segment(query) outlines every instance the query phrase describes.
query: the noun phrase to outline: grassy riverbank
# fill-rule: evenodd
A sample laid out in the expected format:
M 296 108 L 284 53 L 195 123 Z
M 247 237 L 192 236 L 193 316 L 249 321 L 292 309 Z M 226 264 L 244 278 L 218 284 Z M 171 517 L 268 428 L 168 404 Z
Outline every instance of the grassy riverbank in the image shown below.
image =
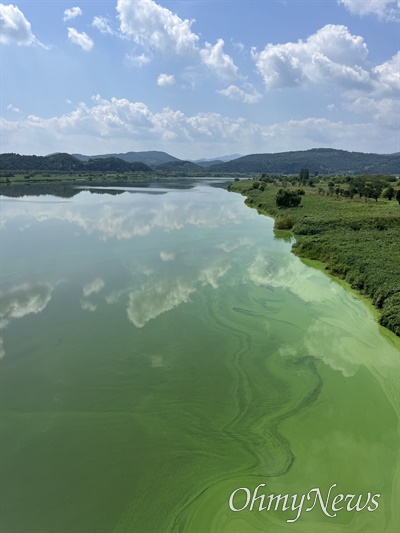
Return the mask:
M 316 187 L 304 187 L 305 193 L 298 208 L 277 208 L 275 201 L 279 186 L 269 185 L 263 190 L 252 187 L 253 181 L 233 182 L 229 187 L 230 191 L 239 192 L 247 197 L 246 203 L 260 212 L 274 217 L 276 221 L 282 221 L 287 215 L 296 240 L 293 250 L 300 257 L 322 261 L 331 273 L 349 282 L 351 286 L 369 297 L 380 312 L 379 322 L 400 337 L 400 205 L 394 200 L 379 199 L 379 201 L 322 194 Z

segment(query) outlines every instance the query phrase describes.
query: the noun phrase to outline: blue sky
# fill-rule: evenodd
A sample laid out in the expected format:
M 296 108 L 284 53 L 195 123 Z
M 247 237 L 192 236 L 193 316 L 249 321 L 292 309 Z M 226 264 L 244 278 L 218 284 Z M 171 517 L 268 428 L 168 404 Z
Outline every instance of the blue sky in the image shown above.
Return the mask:
M 153 1 L 147 0 L 79 1 L 75 2 L 30 0 L 0 5 L 1 101 L 1 151 L 43 155 L 58 151 L 89 154 L 150 150 L 161 150 L 183 159 L 209 158 L 234 153 L 244 154 L 328 147 L 357 151 L 387 153 L 400 152 L 399 122 L 400 118 L 399 93 L 400 35 L 398 1 L 388 0 L 218 0 Z

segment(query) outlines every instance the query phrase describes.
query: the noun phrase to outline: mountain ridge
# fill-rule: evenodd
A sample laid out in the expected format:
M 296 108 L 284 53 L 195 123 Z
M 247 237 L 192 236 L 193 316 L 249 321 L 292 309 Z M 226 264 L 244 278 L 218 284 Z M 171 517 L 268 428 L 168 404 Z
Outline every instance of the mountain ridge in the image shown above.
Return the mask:
M 327 148 L 314 148 L 308 150 L 271 153 L 250 154 L 233 160 L 226 163 L 208 166 L 208 170 L 212 172 L 250 172 L 296 174 L 303 168 L 308 168 L 311 174 L 316 173 L 322 174 L 343 173 L 364 173 L 368 174 L 383 173 L 400 173 L 400 154 L 383 154 L 356 152 Z
M 137 152 L 132 151 L 124 153 L 117 153 L 94 155 L 89 156 L 81 154 L 71 154 L 72 156 L 81 161 L 87 161 L 90 159 L 118 158 L 130 163 L 139 162 L 146 164 L 149 166 L 155 166 L 169 162 L 178 161 L 181 160 L 163 151 L 141 151 Z
M 7 171 L 57 171 L 74 172 L 84 170 L 118 172 L 141 171 L 174 172 L 204 175 L 207 171 L 211 174 L 241 173 L 246 174 L 253 173 L 298 174 L 302 168 L 308 168 L 310 175 L 323 174 L 400 174 L 400 153 L 390 154 L 383 154 L 356 152 L 326 148 L 314 148 L 309 150 L 272 153 L 249 154 L 226 162 L 220 162 L 208 165 L 182 160 L 163 152 L 152 151 L 146 152 L 129 152 L 120 155 L 125 157 L 116 157 L 110 154 L 105 154 L 101 156 L 84 156 L 80 154 L 71 155 L 66 153 L 57 153 L 46 156 L 22 155 L 11 153 L 0 154 L 0 170 Z

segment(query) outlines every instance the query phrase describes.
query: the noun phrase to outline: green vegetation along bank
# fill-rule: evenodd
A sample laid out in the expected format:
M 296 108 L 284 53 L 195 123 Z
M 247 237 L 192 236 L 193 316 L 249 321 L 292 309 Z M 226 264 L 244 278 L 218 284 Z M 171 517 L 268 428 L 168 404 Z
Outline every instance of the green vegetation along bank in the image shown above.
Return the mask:
M 251 180 L 233 182 L 227 189 L 247 196 L 246 204 L 255 208 L 260 212 L 275 217 L 275 228 L 291 229 L 297 240 L 292 249 L 299 257 L 322 261 L 329 272 L 347 281 L 351 286 L 370 298 L 380 313 L 379 322 L 400 337 L 400 206 L 396 199 L 381 198 L 377 199 L 361 197 L 357 195 L 352 198 L 330 192 L 326 184 L 321 187 L 302 187 L 305 194 L 301 196 L 301 203 L 296 207 L 277 207 L 276 202 L 277 194 L 282 187 L 282 183 L 267 184 Z M 289 185 L 288 190 L 297 191 L 297 186 Z M 399 184 L 395 184 L 395 191 L 399 190 Z

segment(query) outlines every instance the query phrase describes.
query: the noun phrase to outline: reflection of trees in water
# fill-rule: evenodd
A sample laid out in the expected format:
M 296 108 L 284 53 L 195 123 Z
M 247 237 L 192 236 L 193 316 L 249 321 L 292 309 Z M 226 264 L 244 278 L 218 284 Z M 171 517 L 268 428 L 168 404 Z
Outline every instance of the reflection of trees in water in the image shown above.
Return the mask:
M 75 183 L 19 183 L 11 186 L 0 184 L 0 195 L 8 197 L 38 196 L 43 195 L 51 195 L 63 198 L 69 198 L 73 197 L 83 190 L 88 190 L 93 194 L 100 194 L 119 195 L 125 191 L 116 189 L 112 187 L 149 188 L 149 193 L 157 194 L 157 187 L 167 187 L 173 189 L 180 189 L 185 190 L 190 189 L 202 183 L 217 188 L 225 189 L 232 180 L 222 180 L 218 178 L 204 180 L 199 180 L 195 178 L 183 177 L 178 180 L 175 178 L 159 178 L 154 181 L 141 181 L 137 182 L 117 180 L 113 184 L 95 181 Z M 104 187 L 101 189 L 91 189 L 95 187 Z
M 34 196 L 51 195 L 62 198 L 70 198 L 87 189 L 81 188 L 76 188 L 76 185 L 58 185 L 54 184 L 50 185 L 42 184 L 36 185 L 22 184 L 8 187 L 0 186 L 0 195 L 15 198 L 26 196 Z M 121 194 L 123 190 L 108 189 L 106 190 L 101 189 L 91 190 L 89 189 L 91 193 L 116 195 Z M 141 183 L 140 187 L 144 186 Z

